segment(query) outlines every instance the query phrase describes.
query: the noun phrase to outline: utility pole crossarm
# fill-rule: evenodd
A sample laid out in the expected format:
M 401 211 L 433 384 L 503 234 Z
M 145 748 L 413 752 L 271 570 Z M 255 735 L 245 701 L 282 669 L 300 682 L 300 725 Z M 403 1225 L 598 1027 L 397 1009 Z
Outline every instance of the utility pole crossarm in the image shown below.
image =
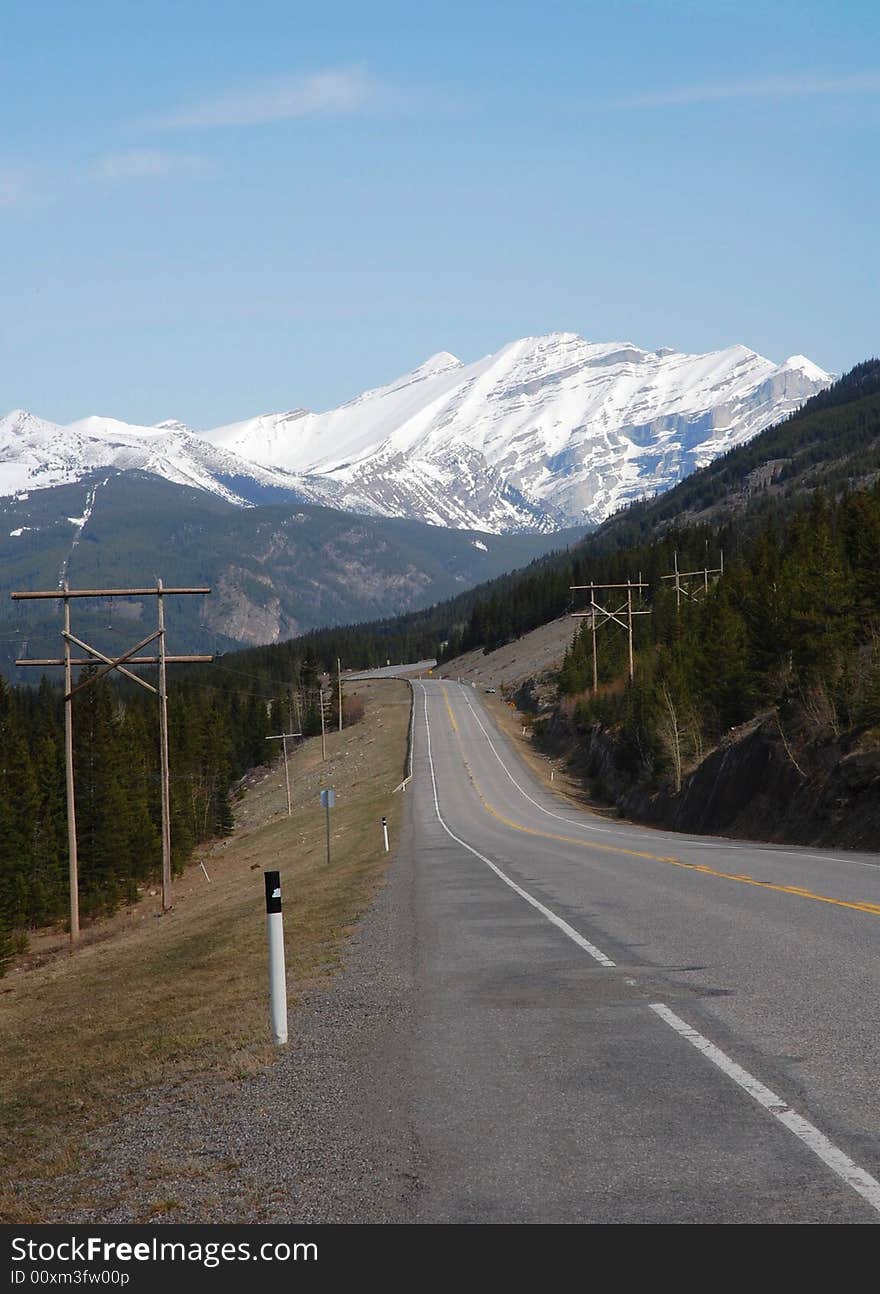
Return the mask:
M 601 584 L 593 584 L 569 586 L 569 592 L 595 589 L 593 590 L 650 588 L 649 583 L 640 581 L 630 581 L 632 582 Z
M 62 635 L 66 642 L 71 643 L 90 653 L 91 656 L 104 662 L 104 668 L 98 670 L 95 674 L 80 682 L 72 689 L 71 694 L 91 685 L 114 669 L 153 693 L 157 690 L 154 686 L 122 666 L 132 656 L 159 636 L 158 631 L 154 631 L 135 646 L 115 659 L 109 657 L 65 630 Z
M 16 667 L 44 667 L 61 666 L 66 663 L 64 658 L 20 658 L 15 661 Z M 212 655 L 165 655 L 166 664 L 184 664 L 211 663 L 216 658 Z M 127 665 L 156 666 L 159 662 L 159 656 L 140 657 L 130 658 L 121 657 L 120 660 L 125 659 Z M 94 658 L 88 657 L 71 658 L 71 666 L 78 667 L 94 664 Z
M 185 587 L 175 588 L 169 587 L 161 588 L 157 587 L 142 588 L 91 590 L 16 591 L 9 594 L 13 600 L 53 599 L 60 600 L 88 597 L 110 597 L 119 598 L 170 595 L 209 595 L 213 590 L 209 587 Z
M 659 576 L 663 580 L 674 580 L 677 578 L 684 578 L 697 576 L 702 577 L 707 574 L 710 575 L 719 575 L 723 573 L 723 568 L 700 568 L 699 570 L 674 572 L 670 574 L 666 574 Z

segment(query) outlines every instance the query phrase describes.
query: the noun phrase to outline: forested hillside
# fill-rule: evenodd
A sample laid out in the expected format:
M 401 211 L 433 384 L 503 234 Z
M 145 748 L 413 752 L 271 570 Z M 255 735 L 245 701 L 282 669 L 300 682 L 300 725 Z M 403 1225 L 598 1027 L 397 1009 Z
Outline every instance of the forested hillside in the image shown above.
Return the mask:
M 654 585 L 650 614 L 636 621 L 637 668 L 634 684 L 625 684 L 625 636 L 606 632 L 599 641 L 599 694 L 592 698 L 592 643 L 586 623 L 566 657 L 560 676 L 560 693 L 576 700 L 575 719 L 581 728 L 596 723 L 617 734 L 624 763 L 634 778 L 652 781 L 669 774 L 678 789 L 683 775 L 730 728 L 767 709 L 781 716 L 789 735 L 805 740 L 830 740 L 857 729 L 868 731 L 880 727 L 880 589 L 876 576 L 880 559 L 880 485 L 834 499 L 819 491 L 782 523 L 771 521 L 742 543 L 722 576 L 699 601 L 683 599 L 679 608 L 670 583 Z M 639 554 L 651 572 L 668 556 L 668 539 Z M 687 532 L 678 539 L 689 542 L 696 537 Z
M 580 538 L 583 532 L 499 535 L 452 529 L 395 518 L 360 516 L 303 503 L 240 508 L 203 492 L 138 473 L 104 474 L 82 482 L 0 499 L 0 671 L 13 678 L 16 656 L 47 657 L 57 655 L 59 615 L 56 602 L 13 603 L 8 596 L 14 589 L 54 589 L 63 577 L 75 588 L 134 587 L 153 584 L 160 574 L 167 585 L 207 585 L 213 596 L 174 607 L 173 635 L 177 651 L 219 652 L 285 640 L 318 627 L 399 614 L 454 595 Z M 79 603 L 76 618 L 82 636 L 109 652 L 143 636 L 135 631 L 152 615 L 143 599 Z
M 74 756 L 82 915 L 86 918 L 112 912 L 122 902 L 135 897 L 138 885 L 156 881 L 161 871 L 159 755 L 156 700 L 132 685 L 119 687 L 103 679 L 79 692 L 74 700 Z M 179 872 L 195 843 L 232 830 L 231 789 L 237 777 L 277 753 L 265 740 L 269 733 L 301 730 L 305 736 L 320 731 L 319 680 L 314 663 L 302 659 L 281 678 L 228 668 L 213 678 L 207 666 L 201 676 L 176 677 L 169 689 L 169 746 L 171 773 L 173 866 Z M 23 946 L 28 928 L 66 918 L 69 905 L 64 765 L 64 720 L 62 693 L 45 679 L 37 688 L 12 688 L 0 678 L 0 969 L 14 950 Z M 328 722 L 337 723 L 336 688 L 331 687 Z M 346 704 L 345 722 L 356 717 L 356 706 Z

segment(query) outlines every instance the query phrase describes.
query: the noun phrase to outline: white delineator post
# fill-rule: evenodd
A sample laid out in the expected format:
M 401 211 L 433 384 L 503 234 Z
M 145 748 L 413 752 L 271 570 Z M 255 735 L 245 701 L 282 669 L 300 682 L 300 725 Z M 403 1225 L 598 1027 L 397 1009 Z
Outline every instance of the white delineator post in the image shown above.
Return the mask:
M 288 1018 L 286 977 L 280 873 L 274 870 L 264 872 L 266 901 L 269 963 L 270 1014 L 273 1039 L 278 1046 L 285 1045 L 288 1040 Z
M 384 815 L 382 818 L 382 825 L 384 845 L 385 852 L 389 852 L 389 840 L 387 823 L 387 819 Z
M 329 866 L 331 859 L 330 810 L 335 807 L 335 790 L 332 788 L 327 788 L 320 791 L 320 804 L 325 808 L 326 818 L 326 839 L 327 861 Z

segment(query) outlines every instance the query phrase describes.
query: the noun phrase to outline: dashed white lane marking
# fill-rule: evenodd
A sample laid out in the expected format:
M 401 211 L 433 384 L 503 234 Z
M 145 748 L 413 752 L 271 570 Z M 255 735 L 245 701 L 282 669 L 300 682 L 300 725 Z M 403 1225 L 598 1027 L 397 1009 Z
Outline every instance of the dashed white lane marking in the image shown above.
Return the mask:
M 816 1127 L 793 1109 L 783 1100 L 663 1003 L 652 1003 L 649 1008 L 671 1028 L 717 1067 L 790 1132 L 847 1185 L 861 1196 L 880 1215 L 880 1183 L 851 1159 Z M 601 965 L 612 969 L 617 964 L 570 925 L 515 882 L 488 858 L 454 833 L 441 815 L 432 750 L 430 725 L 428 715 L 428 693 L 424 684 L 420 684 L 423 693 L 427 754 L 436 816 L 441 826 L 450 838 L 490 868 L 502 881 Z

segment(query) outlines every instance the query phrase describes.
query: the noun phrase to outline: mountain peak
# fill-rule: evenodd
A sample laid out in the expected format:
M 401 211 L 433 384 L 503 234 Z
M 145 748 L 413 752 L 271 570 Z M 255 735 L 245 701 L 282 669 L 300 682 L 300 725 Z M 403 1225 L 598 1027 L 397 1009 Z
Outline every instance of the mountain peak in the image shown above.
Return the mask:
M 21 428 L 30 424 L 43 426 L 46 425 L 45 420 L 30 412 L 21 408 L 16 408 L 11 410 L 5 415 L 0 416 L 0 423 L 10 428 Z
M 802 354 L 795 354 L 784 360 L 779 366 L 779 371 L 796 371 L 802 373 L 809 381 L 829 381 L 833 375 L 827 373 Z
M 432 355 L 411 372 L 415 375 L 427 375 L 444 372 L 450 369 L 463 367 L 462 361 L 448 351 L 441 351 Z
M 191 428 L 179 420 L 173 419 L 168 419 L 153 424 L 155 429 L 160 430 L 179 432 L 190 434 L 194 434 Z

